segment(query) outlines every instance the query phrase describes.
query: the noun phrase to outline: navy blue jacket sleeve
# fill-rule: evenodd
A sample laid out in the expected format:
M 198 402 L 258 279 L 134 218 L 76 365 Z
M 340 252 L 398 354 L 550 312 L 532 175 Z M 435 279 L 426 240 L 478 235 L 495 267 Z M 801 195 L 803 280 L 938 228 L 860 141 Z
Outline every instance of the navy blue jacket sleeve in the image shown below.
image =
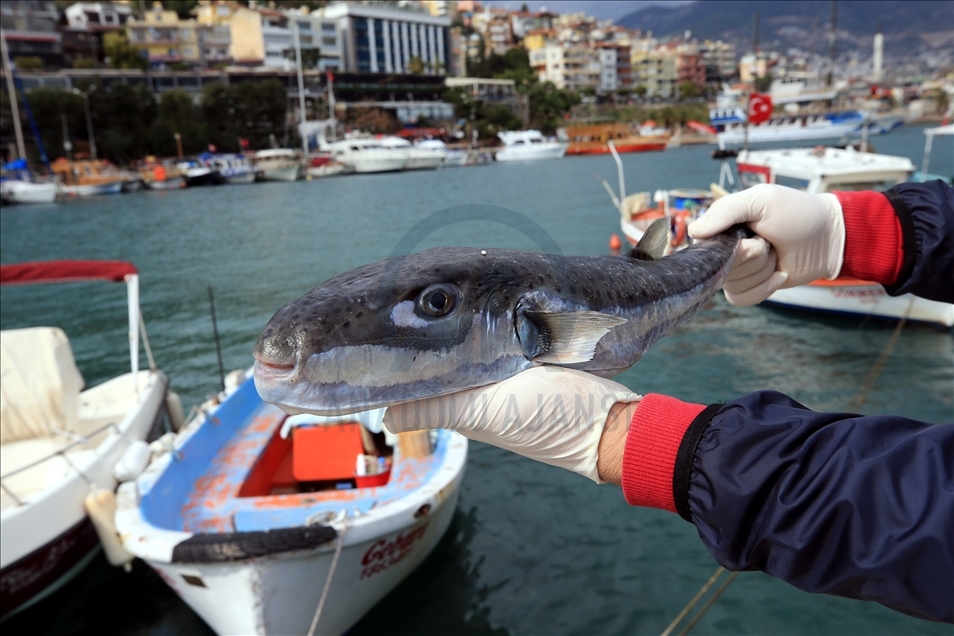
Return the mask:
M 897 282 L 885 288 L 890 295 L 910 293 L 927 299 L 950 303 L 954 302 L 954 188 L 940 180 L 925 183 L 903 183 L 885 192 L 900 220 L 904 252 L 904 260 Z
M 937 621 L 954 622 L 954 424 L 926 424 L 899 417 L 813 412 L 780 393 L 760 390 L 711 411 L 706 421 L 705 412 L 690 425 L 677 458 L 676 475 L 685 474 L 684 488 L 674 482 L 677 508 L 683 507 L 716 560 L 729 570 L 761 570 L 805 591 L 876 601 L 906 614 Z

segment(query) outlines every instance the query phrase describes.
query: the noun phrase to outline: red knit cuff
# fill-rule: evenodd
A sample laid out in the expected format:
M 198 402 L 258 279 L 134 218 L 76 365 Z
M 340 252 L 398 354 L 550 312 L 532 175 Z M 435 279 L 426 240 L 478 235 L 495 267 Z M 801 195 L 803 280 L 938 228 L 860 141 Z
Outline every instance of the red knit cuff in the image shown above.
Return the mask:
M 622 487 L 624 496 L 629 505 L 658 508 L 676 512 L 673 490 L 673 476 L 678 450 L 688 427 L 706 406 L 684 402 L 659 394 L 647 394 L 638 404 L 627 436 L 622 465 Z
M 843 278 L 854 278 L 889 285 L 895 282 L 904 263 L 903 238 L 899 218 L 885 194 L 869 191 L 853 192 L 834 192 L 842 207 L 846 236 L 843 266 L 839 276 Z

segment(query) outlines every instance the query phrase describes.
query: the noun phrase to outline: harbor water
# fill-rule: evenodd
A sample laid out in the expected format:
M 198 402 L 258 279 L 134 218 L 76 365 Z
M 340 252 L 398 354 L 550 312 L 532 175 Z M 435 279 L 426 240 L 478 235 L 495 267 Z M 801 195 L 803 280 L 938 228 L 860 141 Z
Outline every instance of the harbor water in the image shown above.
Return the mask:
M 620 233 L 618 215 L 596 175 L 617 187 L 616 166 L 609 155 L 416 172 L 346 176 L 320 180 L 136 193 L 37 206 L 4 206 L 0 220 L 0 259 L 4 263 L 52 259 L 122 259 L 140 269 L 142 308 L 154 357 L 188 410 L 220 389 L 207 288 L 213 287 L 225 371 L 250 367 L 252 346 L 273 311 L 333 275 L 402 250 L 447 245 L 558 250 L 565 254 L 605 255 L 610 235 Z M 690 525 L 672 513 L 628 507 L 616 486 L 598 487 L 583 478 L 473 442 L 458 511 L 448 534 L 428 560 L 352 629 L 353 634 L 410 633 L 471 634 L 659 634 L 718 567 Z M 774 388 L 818 410 L 846 410 L 891 336 L 892 326 L 869 320 L 821 316 L 761 307 L 733 308 L 720 296 L 711 307 L 661 342 L 618 380 L 640 393 L 659 392 L 699 403 L 726 401 L 755 389 Z M 101 554 L 81 575 L 46 600 L 3 623 L 5 633 L 207 634 L 211 630 L 141 561 L 128 573 L 109 567 Z M 875 604 L 807 594 L 760 573 L 741 573 L 695 628 L 698 634 L 950 634 L 950 627 L 906 617 Z M 128 369 L 124 287 L 81 284 L 4 288 L 0 297 L 0 325 L 3 329 L 54 324 L 65 329 L 88 387 Z M 858 412 L 895 413 L 930 422 L 954 421 L 954 339 L 950 333 L 909 324 Z M 627 193 L 679 187 L 705 187 L 718 180 L 719 164 L 710 158 L 711 146 L 694 146 L 653 153 L 623 155 Z M 871 140 L 881 153 L 908 156 L 920 167 L 924 142 L 923 127 L 908 127 Z M 932 173 L 954 174 L 954 152 L 948 138 L 938 139 L 931 160 Z

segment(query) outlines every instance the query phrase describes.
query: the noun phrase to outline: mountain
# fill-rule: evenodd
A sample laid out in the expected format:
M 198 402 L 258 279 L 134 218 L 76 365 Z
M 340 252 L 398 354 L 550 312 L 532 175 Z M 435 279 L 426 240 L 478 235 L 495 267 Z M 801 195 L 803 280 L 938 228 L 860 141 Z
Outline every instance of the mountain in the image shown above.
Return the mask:
M 753 16 L 757 10 L 760 15 L 760 49 L 785 51 L 792 47 L 828 55 L 828 34 L 831 18 L 831 2 L 807 0 L 796 2 L 761 1 L 701 1 L 672 8 L 650 7 L 631 12 L 615 22 L 621 26 L 652 32 L 656 37 L 681 36 L 687 30 L 697 39 L 719 39 L 735 43 L 740 53 L 751 50 L 753 37 Z M 886 55 L 916 55 L 925 51 L 942 51 L 954 47 L 954 4 L 948 1 L 843 1 L 837 3 L 837 44 L 839 53 L 859 49 L 870 52 L 873 38 L 880 23 L 884 35 Z

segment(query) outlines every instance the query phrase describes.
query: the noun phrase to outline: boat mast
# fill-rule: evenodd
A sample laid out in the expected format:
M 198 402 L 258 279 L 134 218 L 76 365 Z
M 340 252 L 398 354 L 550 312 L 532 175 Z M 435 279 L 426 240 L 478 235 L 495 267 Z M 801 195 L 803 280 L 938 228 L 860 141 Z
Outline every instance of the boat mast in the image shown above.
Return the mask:
M 300 42 L 298 21 L 297 16 L 293 18 L 293 27 L 296 59 L 299 102 L 300 114 L 300 123 L 304 124 L 306 120 L 306 112 L 303 77 L 302 60 Z M 308 144 L 307 137 L 302 133 L 301 138 L 304 156 L 308 154 Z M 300 125 L 299 129 L 304 131 L 304 126 Z
M 20 158 L 26 159 L 26 154 L 19 113 L 16 90 L 13 78 L 11 62 L 9 58 L 5 33 L 0 28 L 0 47 L 2 47 L 2 55 L 5 71 L 8 95 L 11 107 L 13 121 L 14 125 L 18 151 Z

